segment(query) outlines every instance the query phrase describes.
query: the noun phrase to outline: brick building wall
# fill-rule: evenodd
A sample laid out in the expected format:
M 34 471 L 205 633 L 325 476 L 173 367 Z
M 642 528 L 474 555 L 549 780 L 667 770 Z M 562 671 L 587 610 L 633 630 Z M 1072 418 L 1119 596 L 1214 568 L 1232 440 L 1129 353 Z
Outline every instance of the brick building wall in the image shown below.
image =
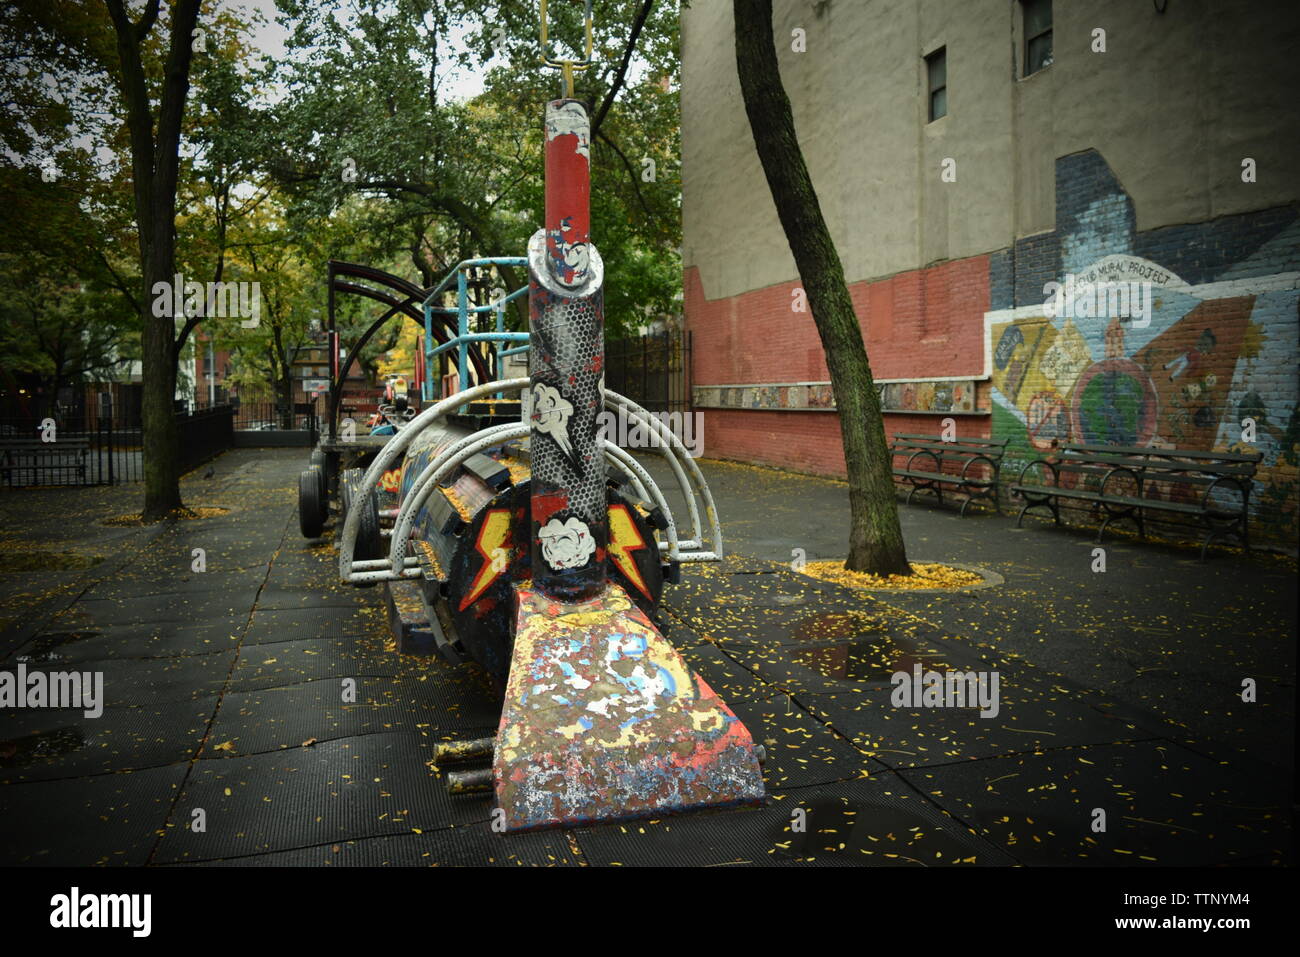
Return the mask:
M 1099 151 L 1090 149 L 1056 160 L 1056 228 L 988 253 L 849 285 L 886 409 L 885 431 L 935 433 L 950 415 L 960 435 L 1009 438 L 1009 468 L 1065 441 L 1259 451 L 1264 456 L 1251 507 L 1257 535 L 1287 539 L 1296 535 L 1300 469 L 1297 374 L 1300 352 L 1300 211 L 1293 205 L 1140 232 L 1133 203 Z M 704 414 L 706 455 L 830 475 L 844 474 L 838 419 L 831 406 L 825 360 L 811 315 L 801 305 L 797 280 L 711 300 L 695 267 L 684 276 L 686 320 L 695 340 L 692 374 L 696 404 Z M 1048 315 L 1046 284 L 1087 277 L 1144 284 L 1151 294 L 1150 312 L 1143 316 Z M 1254 442 L 1243 441 L 1243 420 L 1255 422 Z

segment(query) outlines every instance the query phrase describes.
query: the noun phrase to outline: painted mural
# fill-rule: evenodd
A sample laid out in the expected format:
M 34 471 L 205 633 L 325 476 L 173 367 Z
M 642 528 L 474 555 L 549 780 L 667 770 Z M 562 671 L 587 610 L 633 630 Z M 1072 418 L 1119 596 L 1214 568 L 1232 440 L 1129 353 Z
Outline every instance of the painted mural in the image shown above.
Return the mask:
M 728 408 L 785 411 L 834 411 L 835 403 L 830 382 L 756 385 L 734 384 L 695 386 L 693 392 L 693 401 L 696 408 Z M 976 413 L 976 382 L 971 378 L 954 380 L 877 382 L 876 386 L 883 412 L 912 413 Z
M 1300 352 L 1300 225 L 1295 210 L 1270 211 L 1193 226 L 1136 232 L 1132 204 L 1095 150 L 1057 161 L 1058 232 L 1020 245 L 994 268 L 994 309 L 985 315 L 987 367 L 990 377 L 994 437 L 1009 437 L 1009 459 L 1025 460 L 1066 442 L 1252 452 L 1263 455 L 1252 498 L 1252 534 L 1294 541 L 1300 492 L 1300 434 L 1297 381 Z M 1091 196 L 1077 187 L 1079 180 L 1096 186 Z M 1075 180 L 1073 189 L 1062 189 L 1062 178 Z M 1161 253 L 1164 263 L 1140 254 Z

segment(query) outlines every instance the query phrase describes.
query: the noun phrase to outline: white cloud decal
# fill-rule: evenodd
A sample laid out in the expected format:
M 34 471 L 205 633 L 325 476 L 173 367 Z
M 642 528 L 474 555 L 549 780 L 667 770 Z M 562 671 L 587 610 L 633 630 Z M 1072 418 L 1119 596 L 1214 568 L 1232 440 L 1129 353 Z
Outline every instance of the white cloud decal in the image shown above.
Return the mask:
M 557 570 L 583 567 L 595 552 L 595 542 L 587 525 L 574 516 L 562 523 L 553 517 L 538 533 L 544 559 L 552 569 Z
M 573 458 L 572 448 L 568 434 L 569 421 L 574 411 L 572 404 L 561 395 L 557 389 L 544 383 L 535 383 L 532 388 L 532 428 L 554 440 L 568 458 Z

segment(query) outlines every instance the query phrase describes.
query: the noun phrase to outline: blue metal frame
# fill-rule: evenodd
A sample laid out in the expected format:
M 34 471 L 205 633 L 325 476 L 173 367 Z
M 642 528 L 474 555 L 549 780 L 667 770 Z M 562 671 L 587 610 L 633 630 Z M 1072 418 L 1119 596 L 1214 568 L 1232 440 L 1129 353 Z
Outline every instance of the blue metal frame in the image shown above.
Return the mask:
M 470 306 L 468 302 L 466 270 L 473 267 L 506 265 L 520 267 L 526 266 L 527 260 L 523 257 L 490 257 L 466 260 L 460 263 L 427 295 L 422 304 L 426 334 L 425 368 L 426 372 L 422 398 L 427 402 L 439 397 L 433 394 L 433 359 L 454 347 L 457 351 L 457 368 L 460 388 L 468 388 L 467 345 L 476 342 L 496 342 L 496 357 L 527 352 L 528 333 L 504 332 L 504 309 L 508 303 L 528 293 L 528 287 L 524 286 L 483 306 Z M 457 335 L 444 343 L 433 348 L 432 313 L 457 314 Z M 496 312 L 496 331 L 487 333 L 470 333 L 468 326 L 469 313 L 482 313 L 490 311 Z M 456 307 L 433 306 L 434 301 L 449 288 L 454 279 L 456 283 Z M 525 343 L 502 352 L 499 346 L 504 343 Z

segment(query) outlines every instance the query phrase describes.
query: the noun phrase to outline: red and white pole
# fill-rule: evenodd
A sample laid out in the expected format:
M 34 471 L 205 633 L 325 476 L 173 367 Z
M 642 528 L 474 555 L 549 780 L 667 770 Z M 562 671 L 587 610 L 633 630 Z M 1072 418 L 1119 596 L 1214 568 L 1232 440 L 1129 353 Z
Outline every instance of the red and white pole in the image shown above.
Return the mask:
M 598 429 L 604 394 L 603 264 L 590 238 L 590 124 L 584 104 L 574 99 L 558 99 L 545 104 L 545 222 L 529 242 L 530 308 L 529 394 L 533 581 L 550 598 L 573 603 L 599 595 L 605 587 L 608 535 L 605 460 Z

